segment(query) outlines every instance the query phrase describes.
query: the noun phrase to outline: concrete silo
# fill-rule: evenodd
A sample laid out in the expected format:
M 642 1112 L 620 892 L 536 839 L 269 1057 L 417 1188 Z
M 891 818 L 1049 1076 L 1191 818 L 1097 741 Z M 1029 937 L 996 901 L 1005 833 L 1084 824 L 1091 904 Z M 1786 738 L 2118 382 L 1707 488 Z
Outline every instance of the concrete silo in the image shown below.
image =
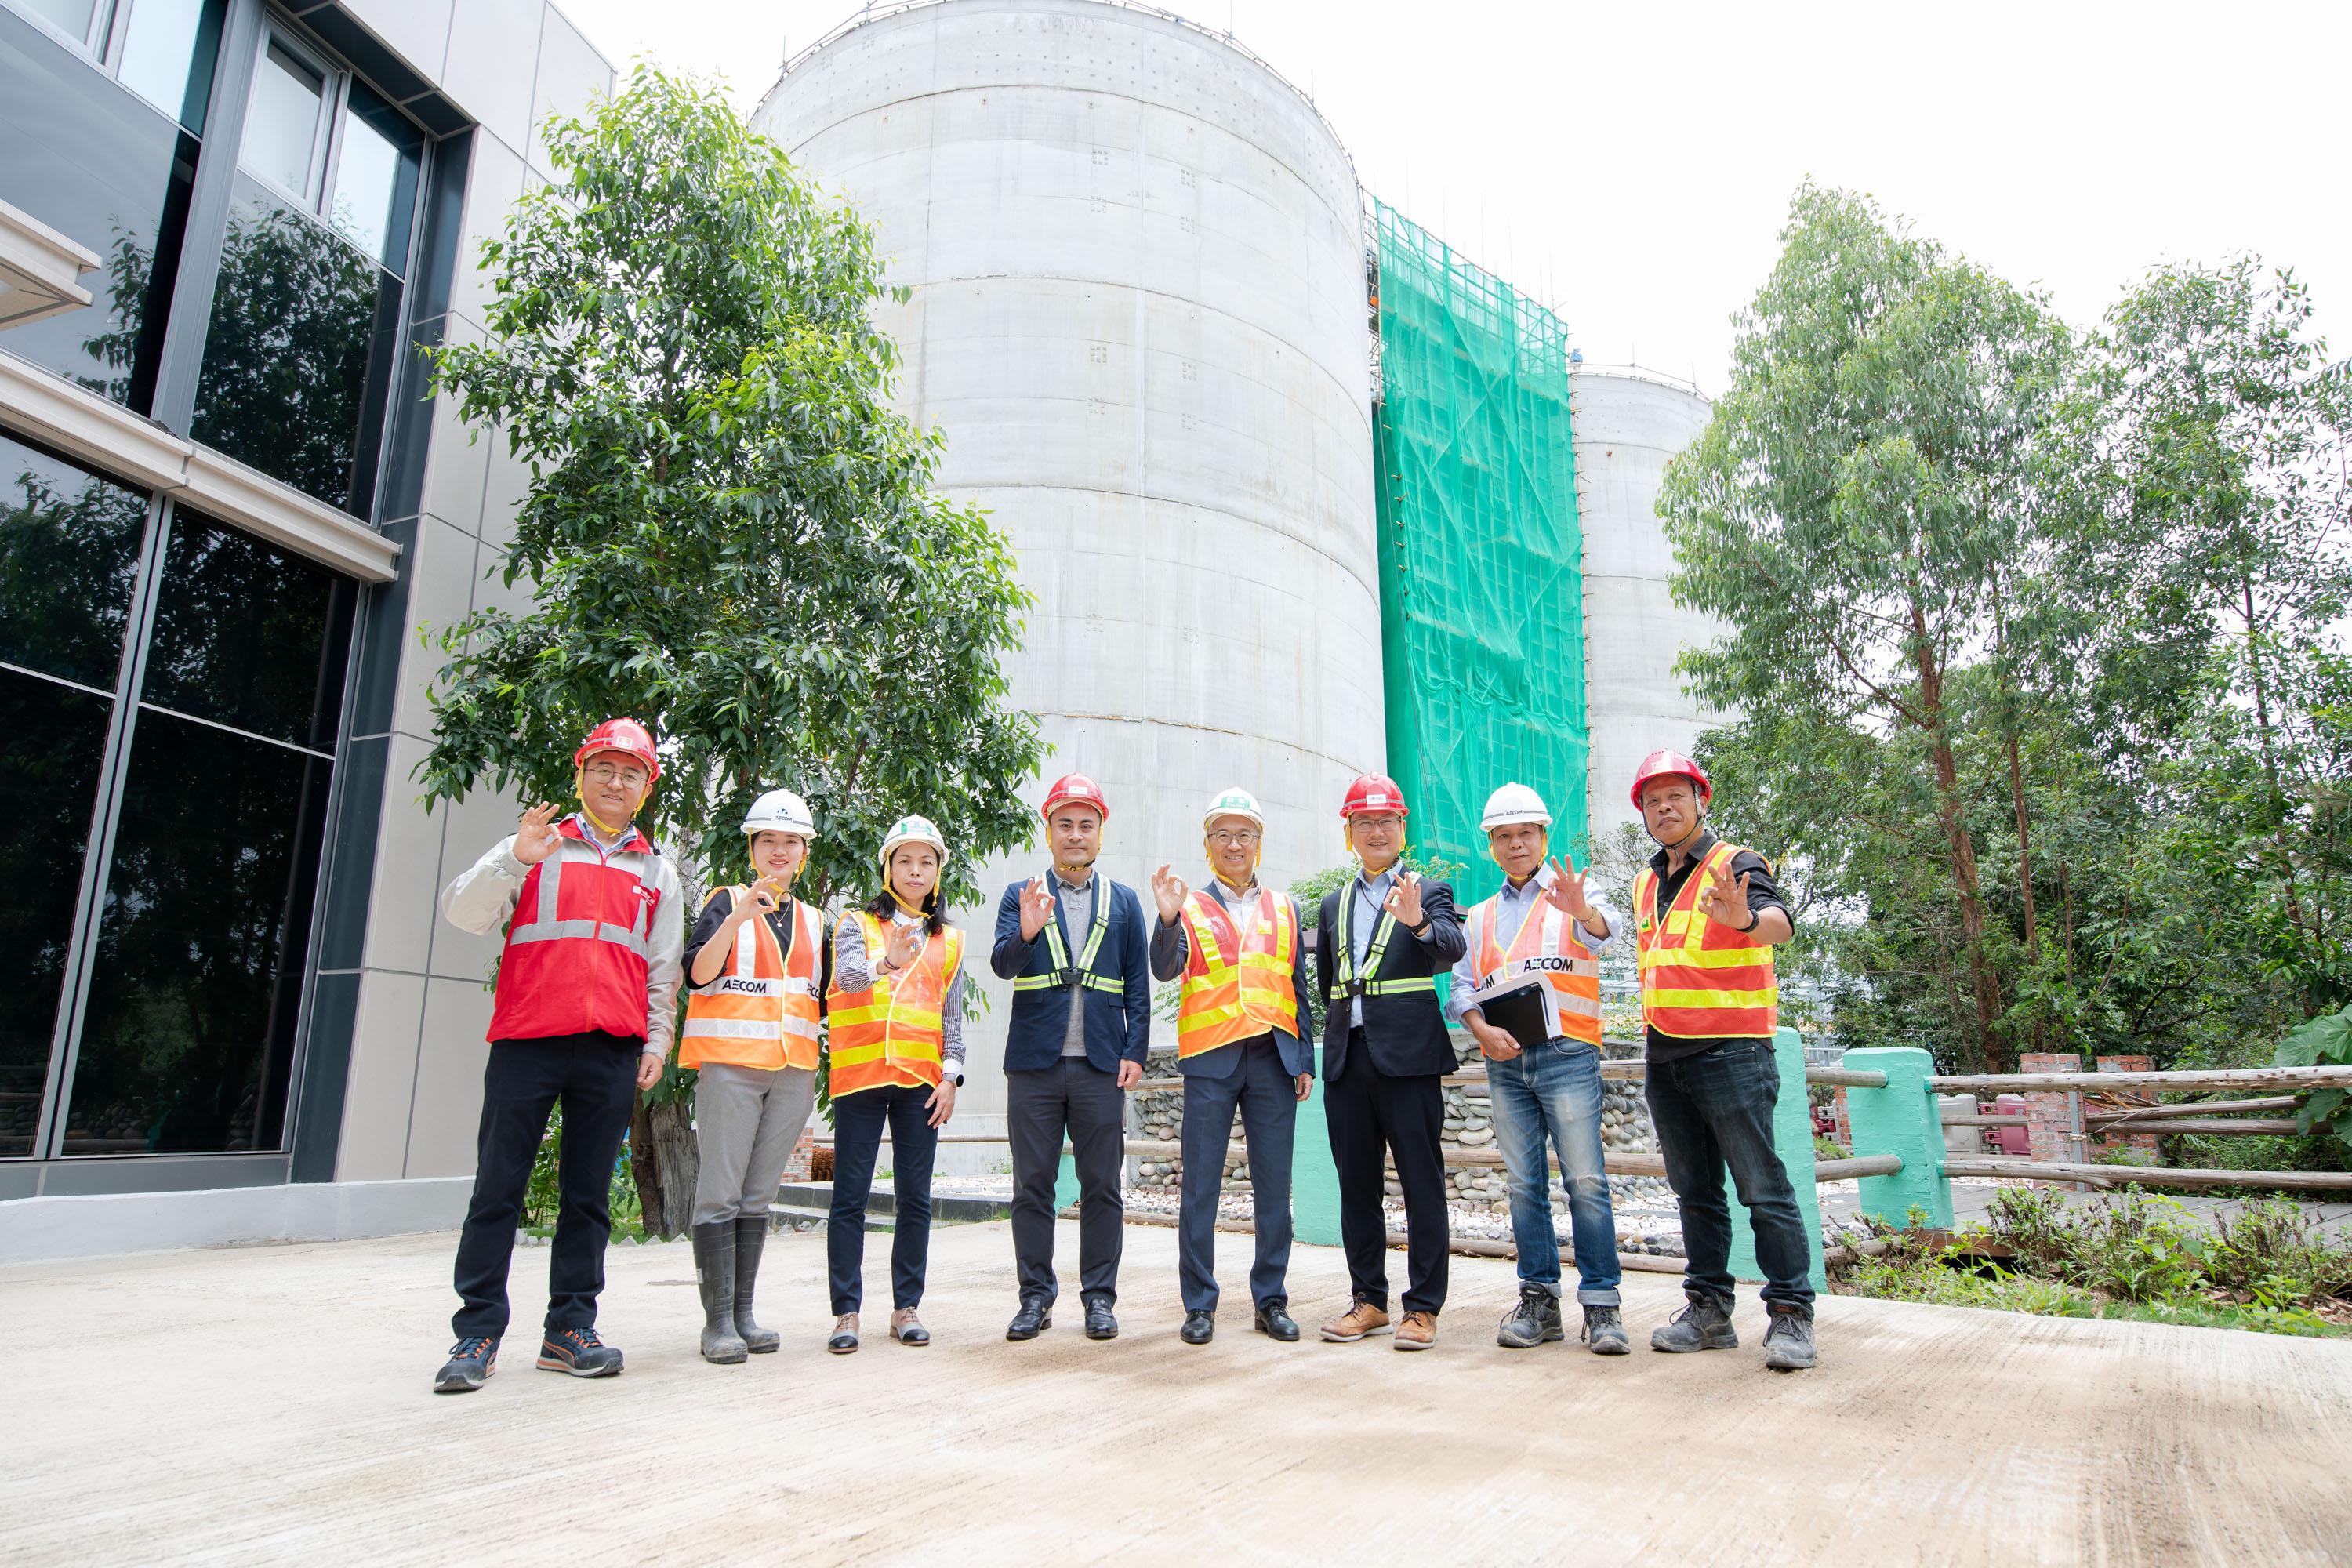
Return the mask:
M 1697 437 L 1710 417 L 1710 404 L 1695 387 L 1630 370 L 1580 366 L 1570 380 L 1583 558 L 1586 652 L 1586 714 L 1590 742 L 1588 784 L 1591 827 L 1596 840 L 1605 840 L 1620 825 L 1639 821 L 1627 795 L 1633 772 L 1643 755 L 1662 746 L 1685 749 L 1712 721 L 1706 710 L 1685 692 L 1673 665 L 1682 650 L 1711 642 L 1720 630 L 1711 617 L 1675 605 L 1667 587 L 1674 558 L 1654 510 L 1667 462 Z
M 940 0 L 876 12 L 793 60 L 752 122 L 876 225 L 891 279 L 913 295 L 880 316 L 903 350 L 900 405 L 947 437 L 942 488 L 992 510 L 1038 600 L 1010 671 L 1014 701 L 1042 714 L 1053 773 L 1081 768 L 1101 782 L 1113 802 L 1103 868 L 1139 889 L 1163 858 L 1200 880 L 1202 806 L 1228 783 L 1257 791 L 1269 816 L 1264 875 L 1276 885 L 1342 858 L 1334 811 L 1348 779 L 1384 758 L 1361 202 L 1349 155 L 1305 96 L 1229 41 L 1161 13 L 1079 0 Z M 995 1058 L 1010 994 L 992 979 L 995 1005 L 972 1041 L 972 1111 L 1002 1113 Z

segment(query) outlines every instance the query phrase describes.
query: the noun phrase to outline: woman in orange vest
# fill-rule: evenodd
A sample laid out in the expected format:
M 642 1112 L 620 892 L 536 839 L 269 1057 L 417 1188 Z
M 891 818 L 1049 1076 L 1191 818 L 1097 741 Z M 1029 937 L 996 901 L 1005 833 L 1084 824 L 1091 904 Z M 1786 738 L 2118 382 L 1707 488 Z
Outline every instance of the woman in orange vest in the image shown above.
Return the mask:
M 891 1336 L 903 1345 L 924 1346 L 930 1337 L 916 1314 L 925 1284 L 930 1206 L 929 1184 L 940 1129 L 950 1120 L 963 1077 L 964 932 L 947 926 L 940 913 L 939 886 L 947 854 L 943 837 L 927 818 L 910 815 L 893 825 L 880 849 L 882 889 L 866 908 L 848 911 L 836 928 L 833 979 L 827 994 L 829 1080 L 835 1134 L 833 1194 L 827 1244 L 834 1328 L 827 1349 L 844 1354 L 858 1349 L 866 1211 L 886 1124 L 892 1142 L 894 1192 Z
M 832 969 L 819 910 L 792 896 L 791 888 L 808 854 L 814 826 L 804 800 L 788 790 L 761 795 L 742 824 L 754 879 L 750 885 L 714 888 L 687 943 L 684 959 L 690 991 L 677 1052 L 680 1066 L 696 1069 L 695 1121 L 699 1161 L 692 1218 L 692 1238 L 705 1320 L 699 1352 L 707 1362 L 730 1363 L 779 1349 L 779 1333 L 758 1326 L 752 1313 L 757 1273 L 781 1177 L 813 1110 L 824 979 Z
M 1675 752 L 1652 752 L 1638 768 L 1631 795 L 1659 850 L 1633 879 L 1633 919 L 1645 1036 L 1645 1094 L 1670 1186 L 1677 1197 L 1685 1241 L 1686 1308 L 1652 1334 L 1653 1350 L 1679 1352 L 1738 1347 L 1731 1319 L 1737 1291 L 1729 1270 L 1731 1216 L 1723 1187 L 1727 1166 L 1749 1215 L 1770 1320 L 1764 1343 L 1766 1366 L 1786 1372 L 1815 1365 L 1808 1227 L 1775 1142 L 1777 990 L 1771 948 L 1793 934 L 1792 917 L 1760 855 L 1719 840 L 1705 823 L 1712 783 L 1696 762 Z

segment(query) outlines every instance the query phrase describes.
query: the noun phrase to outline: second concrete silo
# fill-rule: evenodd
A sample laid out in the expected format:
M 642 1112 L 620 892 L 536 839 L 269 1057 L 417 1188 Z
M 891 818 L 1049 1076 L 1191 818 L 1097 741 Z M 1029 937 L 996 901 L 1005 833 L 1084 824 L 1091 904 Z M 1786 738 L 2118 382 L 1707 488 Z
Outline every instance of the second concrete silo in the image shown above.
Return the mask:
M 1163 858 L 1202 878 L 1200 812 L 1215 788 L 1244 784 L 1268 807 L 1265 878 L 1276 885 L 1341 858 L 1334 812 L 1348 778 L 1384 758 L 1361 206 L 1349 156 L 1304 95 L 1227 40 L 1159 12 L 1076 0 L 938 0 L 877 12 L 796 58 L 757 110 L 753 124 L 876 225 L 892 279 L 913 292 L 881 316 L 904 353 L 899 401 L 916 420 L 946 432 L 943 488 L 992 510 L 1038 602 L 1010 671 L 1014 701 L 1038 711 L 1055 750 L 1047 769 L 1088 771 L 1113 801 L 1103 868 L 1135 886 Z M 1001 1078 L 977 1070 L 971 1106 L 984 1116 L 1001 1110 Z M 974 1041 L 974 1068 L 991 1068 L 1004 1006 Z

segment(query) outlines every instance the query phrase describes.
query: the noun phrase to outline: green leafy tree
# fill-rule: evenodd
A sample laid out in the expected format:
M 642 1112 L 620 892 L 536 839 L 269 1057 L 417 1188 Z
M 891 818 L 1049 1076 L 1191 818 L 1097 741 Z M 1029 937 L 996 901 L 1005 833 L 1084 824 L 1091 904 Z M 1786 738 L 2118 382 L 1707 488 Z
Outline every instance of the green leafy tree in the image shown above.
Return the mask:
M 870 315 L 885 287 L 869 226 L 823 198 L 773 144 L 749 132 L 715 89 L 639 65 L 623 94 L 547 131 L 554 184 L 524 195 L 482 259 L 492 279 L 487 343 L 442 349 L 437 381 L 471 423 L 497 426 L 532 473 L 504 572 L 537 591 L 528 613 L 482 610 L 441 635 L 450 660 L 433 699 L 437 741 L 423 769 L 429 799 L 457 799 L 485 779 L 546 799 L 572 796 L 572 751 L 587 726 L 614 712 L 646 719 L 662 740 L 665 772 L 648 814 L 665 838 L 724 882 L 744 874 L 738 822 L 759 791 L 782 784 L 808 797 L 819 827 L 799 891 L 816 901 L 876 887 L 874 854 L 890 820 L 908 811 L 931 816 L 951 844 L 945 893 L 968 903 L 980 858 L 1025 840 L 1032 824 L 1016 794 L 1043 754 L 1034 717 L 1008 708 L 1003 665 L 1027 603 L 1005 542 L 977 508 L 951 504 L 930 489 L 940 442 L 888 406 L 898 355 Z M 682 1229 L 691 1155 L 673 1072 L 632 1135 L 648 1231 Z

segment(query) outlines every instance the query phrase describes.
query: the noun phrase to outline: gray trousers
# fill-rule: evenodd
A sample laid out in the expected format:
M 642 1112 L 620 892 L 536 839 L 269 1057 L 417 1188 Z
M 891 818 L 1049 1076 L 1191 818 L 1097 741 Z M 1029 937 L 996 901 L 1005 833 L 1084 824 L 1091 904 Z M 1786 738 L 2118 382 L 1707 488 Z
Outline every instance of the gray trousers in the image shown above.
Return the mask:
M 699 1068 L 695 1098 L 695 1119 L 699 1165 L 691 1220 L 697 1226 L 766 1215 L 777 1194 L 782 1174 L 813 1109 L 815 1074 L 808 1069 L 767 1070 L 715 1063 Z
M 1016 1255 L 1020 1300 L 1054 1303 L 1059 1289 L 1053 1259 L 1055 1237 L 1054 1199 L 1066 1130 L 1080 1189 L 1080 1289 L 1082 1300 L 1113 1301 L 1122 1247 L 1125 1094 L 1118 1089 L 1116 1075 L 1096 1068 L 1083 1057 L 1063 1057 L 1055 1065 L 1038 1071 L 1008 1071 L 1007 1121 L 1014 1184 L 1011 1224 Z

